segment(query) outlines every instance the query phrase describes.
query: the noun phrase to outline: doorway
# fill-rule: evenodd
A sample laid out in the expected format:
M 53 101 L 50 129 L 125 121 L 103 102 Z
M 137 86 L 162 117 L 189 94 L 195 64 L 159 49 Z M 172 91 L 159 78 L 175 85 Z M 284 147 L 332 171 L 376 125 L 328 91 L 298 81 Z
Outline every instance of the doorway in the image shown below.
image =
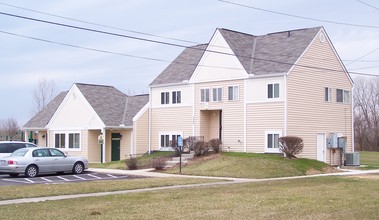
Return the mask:
M 325 144 L 326 146 L 325 134 L 323 133 L 318 133 L 317 136 L 317 160 L 320 161 L 325 162 Z
M 121 134 L 119 133 L 112 133 L 111 138 L 111 161 L 119 161 L 120 159 L 120 146 Z

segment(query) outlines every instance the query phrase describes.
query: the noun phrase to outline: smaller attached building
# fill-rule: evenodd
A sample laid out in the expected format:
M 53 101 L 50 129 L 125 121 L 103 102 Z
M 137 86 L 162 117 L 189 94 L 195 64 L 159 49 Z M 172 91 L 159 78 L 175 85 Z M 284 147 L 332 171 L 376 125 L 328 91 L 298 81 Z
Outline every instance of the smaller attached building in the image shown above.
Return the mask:
M 114 161 L 127 158 L 132 154 L 143 153 L 132 147 L 134 142 L 133 119 L 137 114 L 148 102 L 148 95 L 128 96 L 115 88 L 111 86 L 83 84 L 79 83 L 73 85 L 69 91 L 61 93 L 42 110 L 33 117 L 23 128 L 27 140 L 32 140 L 40 146 L 48 146 L 60 148 L 70 155 L 78 155 L 87 157 L 90 162 L 103 162 Z M 101 136 L 103 140 L 103 144 L 98 144 Z M 141 151 L 145 151 L 142 146 Z

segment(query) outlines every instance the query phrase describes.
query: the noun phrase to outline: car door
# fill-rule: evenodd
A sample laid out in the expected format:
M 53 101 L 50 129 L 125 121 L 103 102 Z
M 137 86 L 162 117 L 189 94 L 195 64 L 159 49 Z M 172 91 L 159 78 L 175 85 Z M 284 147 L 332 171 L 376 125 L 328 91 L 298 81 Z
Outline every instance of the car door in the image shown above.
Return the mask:
M 32 162 L 38 166 L 39 172 L 40 173 L 47 173 L 52 172 L 53 164 L 53 158 L 51 157 L 50 156 L 48 149 L 35 149 L 32 154 L 33 160 Z
M 50 153 L 54 160 L 53 170 L 54 172 L 65 171 L 71 170 L 73 165 L 71 163 L 69 158 L 61 151 L 57 149 L 50 149 Z

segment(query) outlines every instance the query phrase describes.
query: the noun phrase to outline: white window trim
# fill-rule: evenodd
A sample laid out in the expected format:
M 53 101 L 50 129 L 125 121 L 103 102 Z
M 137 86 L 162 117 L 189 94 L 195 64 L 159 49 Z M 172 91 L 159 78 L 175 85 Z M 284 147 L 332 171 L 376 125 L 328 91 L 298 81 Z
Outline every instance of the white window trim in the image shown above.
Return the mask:
M 176 131 L 171 131 L 169 132 L 159 132 L 158 139 L 159 144 L 158 146 L 160 149 L 165 148 L 170 148 L 168 147 L 161 147 L 161 136 L 164 135 L 169 135 L 169 141 L 173 140 L 172 139 L 172 135 L 180 135 L 183 139 L 183 132 L 180 131 L 179 133 L 179 131 L 175 132 Z
M 267 101 L 271 101 L 276 100 L 274 101 L 281 99 L 281 83 L 279 82 L 270 82 L 266 84 L 266 97 Z M 268 86 L 271 84 L 273 87 L 273 97 L 271 98 L 268 97 Z M 279 95 L 278 97 L 274 97 L 275 92 L 274 87 L 275 84 L 278 84 L 279 91 Z
M 268 134 L 279 134 L 279 139 L 282 135 L 282 130 L 266 130 L 265 133 L 264 141 L 266 142 L 264 143 L 265 149 L 265 153 L 281 153 L 279 148 L 268 148 Z
M 65 141 L 66 145 L 65 148 L 56 148 L 58 149 L 66 151 L 81 151 L 82 143 L 81 138 L 82 140 L 82 135 L 80 131 L 54 131 L 52 146 L 53 145 L 52 147 L 55 148 L 55 135 L 58 134 L 65 134 Z M 69 148 L 69 134 L 79 134 L 79 148 Z
M 160 105 L 166 105 L 170 104 L 170 95 L 171 93 L 167 91 L 164 91 L 160 92 Z M 165 97 L 163 101 L 165 102 L 163 104 L 162 102 L 162 93 L 163 93 L 165 94 L 164 97 Z M 166 93 L 168 94 L 168 100 L 166 100 Z
M 223 100 L 223 88 L 221 87 L 215 87 L 211 89 L 212 91 L 212 99 L 209 101 L 213 102 L 222 102 Z M 214 101 L 213 97 L 214 99 L 214 95 L 213 90 L 216 89 L 217 93 L 216 91 L 217 96 L 217 100 L 215 101 Z M 218 90 L 221 89 L 221 95 L 219 98 L 218 94 Z
M 211 89 L 208 87 L 204 88 L 200 88 L 200 103 L 209 103 L 211 100 Z M 201 98 L 202 98 L 201 92 L 203 89 L 204 91 L 207 90 L 209 91 L 209 95 L 208 100 L 207 102 L 205 97 L 205 99 L 203 102 Z
M 336 103 L 346 104 L 350 104 L 351 100 L 351 92 L 350 90 L 340 89 L 336 88 L 338 89 L 335 89 L 336 93 Z M 337 98 L 338 94 L 337 95 L 337 90 L 342 90 L 342 102 L 339 102 Z M 345 92 L 348 92 L 349 93 L 349 97 L 346 103 L 345 101 Z
M 180 105 L 182 102 L 182 91 L 180 90 L 173 90 L 175 91 L 171 91 L 171 96 L 172 100 L 171 104 L 174 105 Z M 180 102 L 177 102 L 178 98 L 177 99 L 178 95 L 178 91 L 180 94 Z M 175 103 L 174 104 L 174 99 L 173 94 L 176 93 L 175 99 Z
M 325 87 L 324 90 L 324 101 L 327 102 L 332 102 L 333 100 L 333 89 L 330 87 Z M 328 89 L 328 100 L 325 100 L 325 89 Z
M 227 88 L 227 100 L 232 102 L 235 101 L 239 101 L 240 97 L 240 86 L 238 85 L 228 85 Z M 233 87 L 233 100 L 230 100 L 229 97 L 229 88 L 232 87 Z M 237 87 L 237 97 L 236 97 L 234 88 Z

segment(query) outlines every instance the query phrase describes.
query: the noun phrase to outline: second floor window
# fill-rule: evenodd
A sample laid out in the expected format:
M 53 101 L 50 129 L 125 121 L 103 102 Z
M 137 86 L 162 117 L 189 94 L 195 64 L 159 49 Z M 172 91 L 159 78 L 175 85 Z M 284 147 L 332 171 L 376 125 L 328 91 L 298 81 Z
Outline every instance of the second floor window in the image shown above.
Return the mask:
M 212 101 L 215 102 L 221 102 L 222 100 L 222 88 L 213 88 L 212 91 L 212 98 L 213 96 Z
M 338 89 L 336 89 L 336 101 L 340 103 L 350 103 L 350 91 L 346 90 Z
M 161 104 L 169 104 L 169 92 L 162 92 L 161 95 Z
M 181 102 L 181 91 L 173 91 L 172 94 L 172 104 L 180 104 Z
M 332 101 L 332 88 L 325 87 L 325 101 L 330 102 Z
M 232 101 L 240 99 L 239 98 L 239 87 L 237 86 L 229 86 L 228 89 L 228 100 Z
M 279 83 L 274 83 L 276 84 L 268 84 L 268 85 L 267 89 L 268 88 L 267 92 L 268 96 L 267 96 L 269 99 L 274 98 L 279 98 Z
M 201 102 L 209 102 L 210 90 L 211 89 L 201 89 L 200 94 L 201 92 Z

